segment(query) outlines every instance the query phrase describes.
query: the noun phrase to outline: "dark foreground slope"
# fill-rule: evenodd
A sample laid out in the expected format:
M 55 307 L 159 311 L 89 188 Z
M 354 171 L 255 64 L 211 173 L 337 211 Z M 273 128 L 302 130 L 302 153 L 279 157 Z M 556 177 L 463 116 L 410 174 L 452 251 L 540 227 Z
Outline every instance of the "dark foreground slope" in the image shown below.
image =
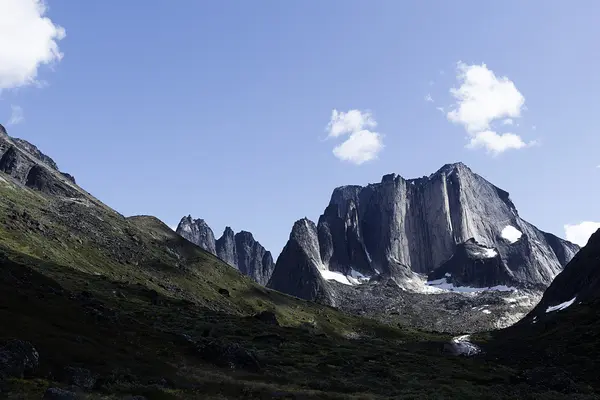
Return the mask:
M 589 241 L 557 277 L 545 293 L 539 304 L 522 320 L 514 326 L 487 336 L 491 339 L 488 350 L 488 357 L 519 369 L 529 369 L 533 372 L 519 376 L 521 381 L 535 382 L 539 385 L 556 390 L 572 390 L 575 386 L 575 382 L 582 383 L 586 382 L 597 391 L 600 387 L 597 370 L 600 366 L 600 230 L 591 237 Z

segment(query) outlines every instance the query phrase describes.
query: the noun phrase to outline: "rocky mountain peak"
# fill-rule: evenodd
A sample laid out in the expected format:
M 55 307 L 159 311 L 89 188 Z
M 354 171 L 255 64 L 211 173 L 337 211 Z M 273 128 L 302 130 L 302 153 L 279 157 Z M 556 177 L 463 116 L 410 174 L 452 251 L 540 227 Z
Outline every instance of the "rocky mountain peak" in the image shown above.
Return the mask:
M 0 135 L 7 135 L 7 134 L 6 130 L 2 124 L 0 124 Z
M 214 255 L 217 255 L 215 244 L 215 239 L 213 231 L 203 219 L 192 219 L 191 215 L 182 218 L 176 230 L 177 233 L 191 242 L 196 244 L 207 251 Z
M 218 257 L 245 275 L 249 276 L 259 283 L 266 285 L 271 275 L 274 268 L 274 263 L 271 254 L 259 242 L 255 240 L 252 233 L 248 231 L 241 231 L 235 234 L 232 228 L 227 226 L 219 239 L 215 240 L 214 233 L 204 219 L 194 219 L 189 215 L 182 218 L 180 223 L 177 228 L 176 232 L 186 239 Z
M 427 274 L 435 281 L 446 277 L 446 273 L 452 276 L 446 284 L 485 288 L 492 286 L 516 286 L 545 288 L 577 251 L 577 246 L 541 231 L 520 217 L 507 192 L 495 186 L 474 172 L 462 162 L 445 165 L 429 176 L 407 180 L 396 174 L 384 175 L 381 182 L 365 186 L 345 185 L 334 189 L 329 203 L 316 225 L 305 217 L 295 223 L 283 258 L 277 260 L 275 274 L 280 267 L 287 272 L 270 281 L 274 289 L 285 291 L 294 285 L 284 284 L 281 276 L 290 275 L 293 265 L 308 272 L 307 262 L 314 269 L 338 273 L 348 276 L 359 273 L 364 276 L 388 275 L 401 287 L 415 287 L 416 281 L 415 274 Z M 295 288 L 295 295 L 301 292 L 316 294 L 314 290 L 305 291 Z M 306 277 L 295 274 L 296 278 L 306 281 Z

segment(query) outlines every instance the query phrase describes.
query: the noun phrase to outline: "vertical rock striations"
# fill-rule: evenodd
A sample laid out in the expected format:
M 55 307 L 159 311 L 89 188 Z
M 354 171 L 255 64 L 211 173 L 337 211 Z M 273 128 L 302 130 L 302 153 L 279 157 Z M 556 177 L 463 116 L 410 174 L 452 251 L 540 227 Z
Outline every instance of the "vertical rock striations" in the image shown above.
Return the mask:
M 231 266 L 237 269 L 242 273 L 250 277 L 262 285 L 266 285 L 270 278 L 274 268 L 274 263 L 271 253 L 264 248 L 253 236 L 250 232 L 242 231 L 235 234 L 230 227 L 226 227 L 222 236 L 216 241 L 212 230 L 203 219 L 194 219 L 190 216 L 182 218 L 176 230 L 178 234 L 207 251 L 217 256 Z
M 297 264 L 306 264 L 307 254 L 312 254 L 316 250 L 324 269 L 347 276 L 360 275 L 368 277 L 378 275 L 390 276 L 402 287 L 410 288 L 415 279 L 414 273 L 429 274 L 431 278 L 439 278 L 437 269 L 444 266 L 444 274 L 454 272 L 456 284 L 483 287 L 498 285 L 518 285 L 534 288 L 546 288 L 578 250 L 578 246 L 541 231 L 521 218 L 507 192 L 494 186 L 461 163 L 445 165 L 429 177 L 407 180 L 395 174 L 384 175 L 380 183 L 363 186 L 343 186 L 334 190 L 329 204 L 318 221 L 316 239 L 309 233 L 302 241 L 292 236 L 276 265 L 274 276 L 279 276 L 279 269 L 285 270 L 287 275 L 297 277 L 298 273 L 289 271 Z M 300 284 L 273 278 L 268 285 L 273 288 L 311 300 L 316 291 L 289 290 Z M 311 278 L 300 274 L 299 281 L 305 282 Z M 490 257 L 480 257 L 485 251 Z M 321 283 L 308 283 L 310 287 Z M 294 229 L 300 233 L 296 222 Z

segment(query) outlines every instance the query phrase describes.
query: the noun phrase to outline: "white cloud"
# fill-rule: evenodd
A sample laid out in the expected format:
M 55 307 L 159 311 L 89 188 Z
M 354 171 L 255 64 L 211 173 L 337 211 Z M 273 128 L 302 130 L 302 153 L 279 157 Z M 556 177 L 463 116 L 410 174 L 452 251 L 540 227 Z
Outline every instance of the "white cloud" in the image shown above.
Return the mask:
M 23 110 L 20 106 L 12 105 L 11 106 L 11 116 L 8 123 L 10 125 L 16 125 L 24 121 L 24 115 Z
M 425 97 L 425 101 L 430 102 L 434 102 L 434 101 L 431 95 L 428 93 Z
M 333 138 L 345 135 L 350 135 L 344 142 L 338 145 L 333 149 L 333 153 L 338 159 L 359 165 L 377 158 L 378 154 L 384 147 L 381 134 L 373 131 L 367 128 L 375 128 L 377 123 L 370 112 L 353 109 L 347 112 L 340 112 L 334 109 L 332 113 L 330 121 L 327 127 L 328 137 Z
M 381 134 L 367 130 L 362 130 L 357 132 L 352 133 L 348 139 L 333 149 L 333 154 L 341 160 L 351 162 L 358 165 L 362 164 L 367 161 L 377 158 L 378 153 L 383 149 Z
M 370 112 L 366 111 L 364 112 L 354 109 L 347 112 L 340 112 L 335 109 L 332 112 L 330 121 L 327 127 L 329 137 L 335 137 L 359 131 L 365 128 L 374 128 L 377 124 Z
M 485 64 L 479 65 L 469 65 L 459 62 L 457 68 L 458 72 L 457 79 L 461 85 L 457 88 L 451 88 L 450 92 L 456 100 L 456 108 L 448 112 L 447 116 L 450 121 L 463 125 L 470 132 L 476 132 L 489 129 L 491 121 L 501 118 L 508 117 L 512 118 L 519 117 L 525 100 L 522 94 L 518 91 L 513 82 L 506 77 L 497 78 L 493 71 L 489 70 Z
M 47 9 L 44 0 L 0 0 L 0 90 L 15 88 L 37 83 L 38 68 L 44 64 L 50 64 L 60 61 L 63 57 L 57 42 L 61 40 L 66 36 L 64 28 L 54 24 L 45 14 Z
M 525 143 L 518 135 L 511 133 L 507 133 L 499 134 L 493 131 L 481 131 L 483 132 L 478 132 L 472 135 L 467 147 L 471 149 L 485 148 L 487 152 L 496 155 L 510 149 L 520 149 L 533 144 L 533 141 L 529 144 Z
M 493 71 L 489 70 L 485 64 L 477 65 L 468 65 L 459 61 L 457 68 L 457 80 L 460 85 L 456 88 L 451 88 L 450 92 L 456 101 L 454 105 L 446 115 L 449 121 L 463 126 L 470 136 L 467 148 L 486 148 L 490 153 L 498 154 L 511 149 L 519 149 L 532 145 L 524 142 L 519 135 L 512 133 L 498 133 L 491 130 L 491 125 L 494 121 L 501 120 L 504 125 L 513 125 L 513 119 L 521 116 L 525 101 L 524 97 L 507 77 L 497 77 Z
M 600 227 L 600 222 L 585 221 L 578 224 L 572 225 L 564 225 L 565 235 L 567 240 L 572 242 L 581 246 L 585 246 L 587 242 L 591 235 L 597 231 Z

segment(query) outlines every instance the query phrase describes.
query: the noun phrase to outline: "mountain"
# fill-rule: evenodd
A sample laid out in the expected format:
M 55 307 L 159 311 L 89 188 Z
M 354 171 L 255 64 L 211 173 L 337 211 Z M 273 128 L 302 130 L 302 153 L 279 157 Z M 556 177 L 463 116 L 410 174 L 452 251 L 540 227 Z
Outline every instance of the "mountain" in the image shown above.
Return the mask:
M 507 329 L 486 334 L 480 334 L 477 338 L 489 357 L 517 369 L 528 371 L 517 376 L 514 383 L 519 385 L 523 383 L 540 385 L 557 392 L 567 393 L 571 392 L 588 393 L 593 392 L 592 387 L 578 384 L 581 382 L 598 382 L 598 368 L 600 361 L 600 316 L 600 230 L 592 235 L 586 244 L 565 267 L 545 292 L 541 300 L 525 318 Z
M 598 304 L 600 300 L 600 229 L 589 238 L 587 245 L 582 248 L 555 279 L 545 292 L 540 302 L 522 322 L 531 322 L 545 319 L 572 307 L 576 308 L 580 304 Z
M 308 220 L 295 222 L 288 242 L 278 259 L 268 287 L 308 300 L 315 300 L 344 309 L 361 303 L 360 295 L 341 285 L 374 285 L 391 280 L 399 288 L 416 293 L 441 291 L 468 292 L 491 290 L 503 292 L 523 290 L 532 297 L 522 307 L 532 307 L 532 299 L 543 291 L 579 249 L 577 245 L 541 231 L 520 217 L 507 192 L 493 185 L 461 163 L 446 165 L 428 177 L 407 180 L 395 174 L 384 175 L 380 183 L 364 186 L 345 186 L 334 189 L 330 202 L 316 225 Z M 373 303 L 377 312 L 389 299 Z M 507 323 L 516 319 L 512 316 L 504 316 Z M 361 304 L 361 309 L 369 309 L 369 305 Z M 397 304 L 387 304 L 393 309 Z
M 544 381 L 526 378 L 540 375 L 536 365 L 517 366 L 513 359 L 534 360 L 545 368 L 565 369 L 571 361 L 547 356 L 547 351 L 567 338 L 545 337 L 544 348 L 533 352 L 528 337 L 521 335 L 506 348 L 499 347 L 506 342 L 494 338 L 480 344 L 490 351 L 469 359 L 442 352 L 452 336 L 384 324 L 267 289 L 179 235 L 154 216 L 125 217 L 96 199 L 68 178 L 41 155 L 10 137 L 1 137 L 3 156 L 11 146 L 13 167 L 0 171 L 0 398 L 15 399 L 244 399 L 364 399 L 414 398 L 569 399 L 585 400 L 596 398 L 600 390 L 595 374 L 578 377 L 564 388 L 548 387 Z M 344 285 L 347 289 L 398 290 L 392 280 L 377 276 L 382 285 Z M 572 351 L 591 347 L 594 331 Z M 33 168 L 38 178 L 39 185 L 26 185 Z M 591 361 L 598 351 L 576 361 Z M 405 307 L 422 305 L 409 299 Z M 528 329 L 539 325 L 524 324 Z
M 74 177 L 67 173 L 60 172 L 56 163 L 48 156 L 44 154 L 34 145 L 22 139 L 9 137 L 4 127 L 0 124 L 0 171 L 12 177 L 20 184 L 28 187 L 37 189 L 48 194 L 58 194 L 66 196 L 76 196 L 79 190 L 75 185 L 75 181 Z
M 222 236 L 216 241 L 213 231 L 203 219 L 193 219 L 189 214 L 187 217 L 183 217 L 177 227 L 176 232 L 191 242 L 199 246 L 212 254 L 217 256 L 231 266 L 237 269 L 242 273 L 250 277 L 262 285 L 266 285 L 270 278 L 274 268 L 274 264 L 272 256 L 270 252 L 265 250 L 263 246 L 257 241 L 256 241 L 251 233 L 246 231 L 240 231 L 236 235 L 230 227 L 226 227 Z

